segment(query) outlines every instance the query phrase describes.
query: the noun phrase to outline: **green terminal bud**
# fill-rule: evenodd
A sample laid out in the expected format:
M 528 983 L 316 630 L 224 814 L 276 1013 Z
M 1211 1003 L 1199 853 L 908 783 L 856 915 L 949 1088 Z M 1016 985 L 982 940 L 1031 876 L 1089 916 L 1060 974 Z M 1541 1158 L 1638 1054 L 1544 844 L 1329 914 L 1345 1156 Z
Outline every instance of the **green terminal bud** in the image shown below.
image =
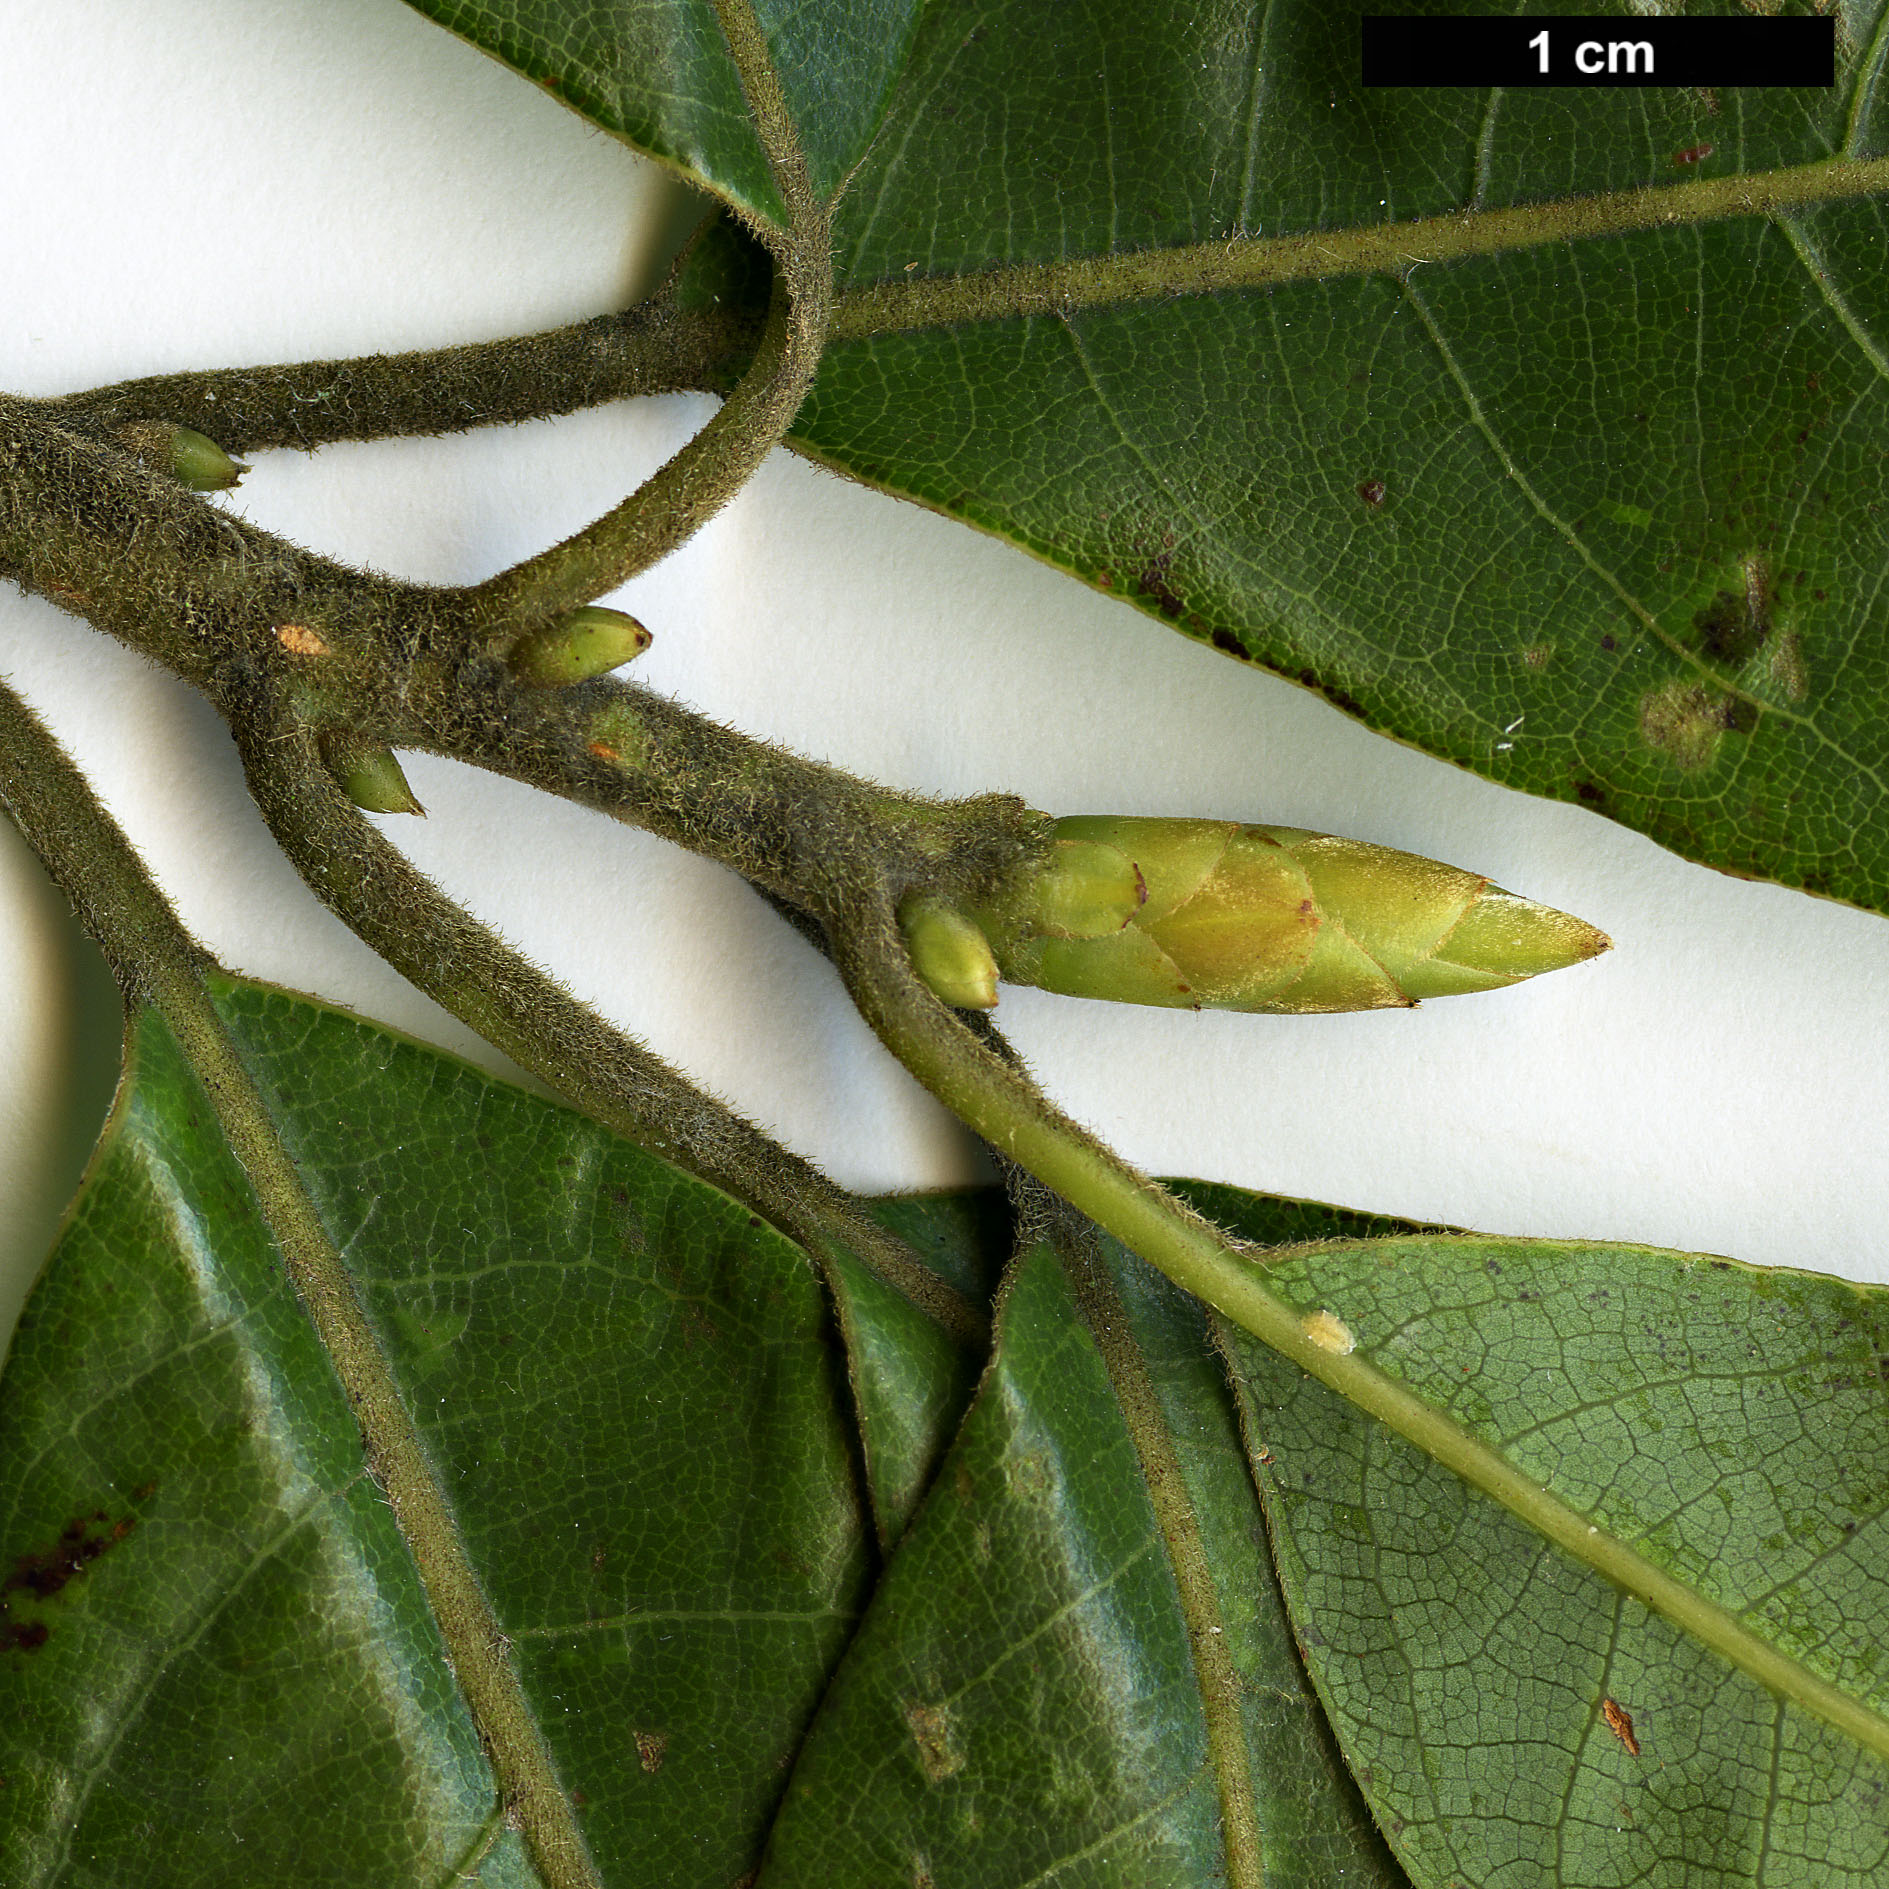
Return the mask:
M 960 1008 L 988 1009 L 997 1005 L 998 966 L 980 926 L 957 909 L 935 898 L 915 894 L 900 904 L 899 921 L 917 975 L 943 1002 Z
M 1482 876 L 1392 849 L 1298 830 L 1198 820 L 1084 816 L 1056 822 L 1057 858 L 1044 873 L 973 913 L 1005 979 L 1066 994 L 1165 1006 L 1301 1013 L 1411 1006 L 1420 999 L 1497 988 L 1582 961 L 1609 948 L 1609 939 L 1583 921 L 1504 891 Z M 1137 874 L 1145 896 L 1110 929 L 1099 921 L 1122 906 L 1128 867 Z M 1113 883 L 1116 905 L 1091 889 Z
M 233 488 L 251 468 L 233 458 L 214 441 L 191 428 L 166 422 L 140 422 L 122 428 L 118 436 L 120 443 L 141 462 L 166 473 L 190 490 L 207 493 Z
M 515 679 L 530 686 L 563 686 L 602 675 L 633 659 L 650 646 L 652 636 L 638 620 L 624 612 L 600 606 L 584 606 L 525 636 L 512 650 L 507 662 Z
M 331 734 L 321 738 L 322 755 L 335 779 L 356 805 L 372 813 L 424 815 L 424 808 L 414 795 L 392 750 L 383 745 L 360 741 L 348 735 Z

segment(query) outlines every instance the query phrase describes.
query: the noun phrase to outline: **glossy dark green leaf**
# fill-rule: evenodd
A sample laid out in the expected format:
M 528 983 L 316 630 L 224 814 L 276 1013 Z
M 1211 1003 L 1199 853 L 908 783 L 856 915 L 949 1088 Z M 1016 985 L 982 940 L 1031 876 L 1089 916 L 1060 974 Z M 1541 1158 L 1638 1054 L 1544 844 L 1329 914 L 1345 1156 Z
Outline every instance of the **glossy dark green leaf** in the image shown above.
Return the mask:
M 1025 1256 L 1003 1302 L 994 1361 L 935 1486 L 881 1585 L 805 1748 L 763 1871 L 768 1885 L 1016 1885 L 1055 1882 L 1187 1887 L 1222 1879 L 1221 1779 L 1210 1754 L 1202 1696 L 1171 1558 L 1110 1375 L 1059 1262 L 1043 1247 Z M 1115 1248 L 1108 1261 L 1127 1325 L 1140 1345 L 1213 1567 L 1213 1597 L 1239 1680 L 1239 1728 L 1248 1760 L 1243 1802 L 1261 1831 L 1266 1881 L 1274 1886 L 1400 1883 L 1329 1743 L 1290 1641 L 1269 1568 L 1255 1492 L 1240 1457 L 1227 1390 L 1195 1305 Z
M 728 201 L 776 221 L 782 212 L 711 0 L 420 0 L 408 0 L 416 9 L 514 68 L 602 127 L 684 170 Z M 881 118 L 889 89 L 902 68 L 921 9 L 921 0 L 756 0 L 754 11 L 763 28 L 819 194 L 830 195 L 855 163 Z
M 828 1276 L 844 1338 L 863 1461 L 881 1549 L 896 1545 L 936 1470 L 986 1362 L 985 1350 L 956 1339 L 848 1252 L 837 1250 L 828 1254 Z M 962 1193 L 889 1197 L 869 1203 L 879 1220 L 974 1305 L 987 1304 L 1009 1243 L 1009 1216 L 1000 1191 L 987 1189 Z
M 1533 1478 L 1787 1657 L 1784 1689 L 1769 1691 L 1674 1620 L 1652 1612 L 1270 1352 L 1226 1332 L 1296 1633 L 1352 1766 L 1398 1854 L 1422 1889 L 1462 1883 L 1870 1885 L 1889 1883 L 1889 1291 L 1658 1251 L 1456 1236 L 1325 1245 L 1273 1263 L 1271 1281 L 1293 1305 L 1339 1319 L 1363 1354 Z M 1809 1709 L 1803 1677 L 1828 1682 L 1874 1720 L 1859 1736 Z
M 800 1734 L 864 1598 L 864 1520 L 828 1311 L 805 1257 L 733 1202 L 567 1113 L 380 1029 L 275 992 L 231 984 L 219 1002 L 388 1353 L 605 1882 L 725 1888 L 751 1866 Z M 0 1394 L 0 1673 L 0 1880 L 13 1885 L 414 1884 L 535 1882 L 496 1813 L 495 1791 L 400 1538 L 364 1466 L 360 1434 L 283 1274 L 208 1107 L 160 1022 L 144 1015 L 108 1139 L 19 1332 Z

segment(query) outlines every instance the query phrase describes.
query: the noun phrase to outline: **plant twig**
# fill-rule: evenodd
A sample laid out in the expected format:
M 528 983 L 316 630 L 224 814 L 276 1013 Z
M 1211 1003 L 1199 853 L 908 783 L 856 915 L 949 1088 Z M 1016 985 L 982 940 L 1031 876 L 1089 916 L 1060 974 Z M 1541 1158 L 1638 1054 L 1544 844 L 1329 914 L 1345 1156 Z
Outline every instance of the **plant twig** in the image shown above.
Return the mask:
M 490 1757 L 511 1817 L 549 1889 L 600 1889 L 600 1883 L 494 1615 L 346 1269 L 210 997 L 205 983 L 213 962 L 185 931 L 124 836 L 96 800 L 77 769 L 18 695 L 0 684 L 0 796 L 23 835 L 76 905 L 131 999 L 154 1004 L 201 1083 L 360 1425 L 371 1469 L 386 1495 L 432 1607 L 446 1651 Z
M 236 456 L 279 447 L 309 450 L 331 442 L 442 434 L 563 414 L 617 399 L 674 392 L 719 390 L 735 366 L 753 354 L 760 324 L 738 309 L 679 309 L 666 291 L 630 309 L 530 336 L 410 353 L 154 376 L 27 404 L 48 420 L 109 442 L 134 423 L 169 422 L 199 430 Z
M 74 610 L 202 690 L 234 729 L 296 725 L 469 761 L 645 827 L 720 862 L 824 924 L 852 910 L 856 897 L 923 886 L 976 899 L 1048 845 L 1047 820 L 1007 795 L 946 804 L 882 788 L 737 733 L 632 684 L 597 680 L 560 689 L 523 687 L 485 646 L 467 595 L 353 571 L 234 519 L 114 449 L 51 424 L 27 405 L 0 397 L 0 573 Z
M 244 726 L 237 736 L 251 790 L 274 836 L 311 889 L 372 948 L 416 986 L 595 1120 L 734 1195 L 805 1245 L 825 1271 L 836 1248 L 851 1253 L 968 1347 L 981 1347 L 989 1335 L 986 1318 L 861 1210 L 853 1197 L 582 1004 L 454 903 L 375 830 L 336 787 L 306 729 Z
M 1752 1677 L 1882 1757 L 1889 1757 L 1889 1720 L 1757 1634 L 1741 1620 L 1581 1513 L 1354 1349 L 1332 1345 L 1328 1326 L 1302 1315 L 1271 1291 L 1259 1267 L 1208 1223 L 1060 1112 L 1021 1071 L 1008 1066 L 932 996 L 911 970 L 889 906 L 880 906 L 834 939 L 835 957 L 860 1008 L 895 1055 L 977 1133 L 1168 1277 L 1500 1505 L 1577 1561 L 1631 1594 Z
M 688 444 L 619 506 L 572 537 L 490 579 L 475 591 L 476 606 L 521 629 L 598 598 L 648 568 L 686 541 L 742 487 L 786 432 L 810 388 L 824 348 L 834 293 L 828 212 L 816 197 L 762 29 L 748 0 L 716 0 L 716 8 L 775 183 L 788 214 L 785 228 L 757 221 L 753 229 L 774 256 L 777 274 L 768 319 L 752 364 L 720 410 Z

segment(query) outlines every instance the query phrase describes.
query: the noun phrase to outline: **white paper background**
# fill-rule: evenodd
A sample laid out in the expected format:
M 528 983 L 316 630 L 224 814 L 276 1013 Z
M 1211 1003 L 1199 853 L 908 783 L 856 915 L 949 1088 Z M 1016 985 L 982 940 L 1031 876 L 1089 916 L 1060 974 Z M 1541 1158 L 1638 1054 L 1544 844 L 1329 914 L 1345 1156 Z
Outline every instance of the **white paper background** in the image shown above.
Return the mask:
M 656 632 L 643 679 L 738 727 L 898 785 L 946 794 L 1006 787 L 1053 811 L 1185 812 L 1269 820 L 1363 836 L 1470 866 L 1603 925 L 1618 948 L 1595 966 L 1410 1013 L 1298 1020 L 1140 1011 L 1007 991 L 999 1015 L 1053 1092 L 1143 1166 L 1508 1232 L 1629 1239 L 1889 1280 L 1889 923 L 1689 866 L 1589 814 L 1512 795 L 1361 731 L 1311 695 L 1237 665 L 971 531 L 778 456 L 714 527 L 619 598 Z M 546 326 L 618 306 L 649 284 L 686 211 L 675 185 L 530 87 L 391 0 L 0 0 L 0 387 L 45 394 L 162 370 L 455 343 Z M 822 961 L 721 869 L 528 791 L 420 757 L 408 771 L 431 817 L 384 824 L 421 865 L 589 1000 L 854 1187 L 949 1185 L 978 1171 L 970 1145 L 869 1039 Z M 69 742 L 199 935 L 232 966 L 309 990 L 501 1066 L 327 917 L 273 852 L 216 718 L 186 690 L 47 604 L 0 585 L 0 666 Z M 702 423 L 708 402 L 672 398 L 462 438 L 266 455 L 231 504 L 258 522 L 331 554 L 421 579 L 473 580 L 567 532 L 612 503 Z M 10 833 L 0 836 L 0 1331 L 40 1262 L 103 1105 L 115 1059 L 97 983 L 61 905 Z

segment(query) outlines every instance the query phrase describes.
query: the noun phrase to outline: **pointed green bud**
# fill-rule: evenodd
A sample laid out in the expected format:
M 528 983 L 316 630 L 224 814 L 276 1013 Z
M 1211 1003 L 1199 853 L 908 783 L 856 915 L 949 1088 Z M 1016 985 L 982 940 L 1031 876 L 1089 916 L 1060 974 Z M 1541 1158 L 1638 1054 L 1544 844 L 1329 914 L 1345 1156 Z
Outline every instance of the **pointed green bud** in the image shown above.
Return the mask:
M 392 750 L 383 745 L 360 741 L 349 735 L 331 733 L 320 740 L 323 757 L 339 785 L 356 805 L 372 813 L 424 815 L 425 810 L 414 795 Z
M 974 912 L 1005 979 L 1068 994 L 1147 1004 L 1298 1013 L 1408 1006 L 1424 998 L 1495 988 L 1585 960 L 1610 947 L 1605 936 L 1576 918 L 1505 892 L 1484 877 L 1392 849 L 1298 830 L 1195 820 L 1088 817 L 1057 822 L 1057 844 L 1113 851 L 1134 865 L 1146 895 L 1116 930 L 1073 931 L 1067 901 L 1042 889 L 1057 866 Z
M 595 605 L 581 607 L 523 638 L 511 651 L 507 663 L 518 682 L 533 686 L 563 686 L 602 675 L 633 659 L 650 646 L 652 636 L 638 620 L 624 612 Z
M 898 919 L 918 977 L 944 1002 L 960 1008 L 987 1009 L 996 1006 L 998 969 L 989 944 L 976 923 L 955 908 L 925 895 L 912 895 L 901 904 Z
M 166 422 L 139 422 L 120 429 L 119 442 L 141 462 L 168 474 L 190 490 L 207 493 L 233 488 L 251 468 L 233 458 L 214 441 L 191 428 Z

